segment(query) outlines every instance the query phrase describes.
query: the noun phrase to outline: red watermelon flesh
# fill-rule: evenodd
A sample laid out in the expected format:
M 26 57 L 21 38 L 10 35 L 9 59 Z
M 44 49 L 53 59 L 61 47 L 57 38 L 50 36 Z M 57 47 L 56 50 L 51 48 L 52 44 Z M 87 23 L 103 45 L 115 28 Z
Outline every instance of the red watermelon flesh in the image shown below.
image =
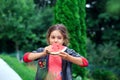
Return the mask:
M 60 51 L 65 47 L 57 43 L 53 43 L 55 44 L 52 44 L 52 47 L 51 52 L 56 52 Z
M 58 43 L 54 43 L 53 45 L 52 43 L 52 47 L 50 51 L 51 54 L 58 54 L 61 50 L 62 52 L 64 48 L 65 50 L 65 46 L 62 46 L 62 45 Z

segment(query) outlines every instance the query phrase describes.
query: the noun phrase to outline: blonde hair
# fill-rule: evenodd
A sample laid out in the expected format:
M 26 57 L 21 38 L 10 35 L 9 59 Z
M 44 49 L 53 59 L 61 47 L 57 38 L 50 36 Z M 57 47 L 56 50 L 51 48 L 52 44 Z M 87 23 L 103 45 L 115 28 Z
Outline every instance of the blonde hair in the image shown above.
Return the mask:
M 67 46 L 69 42 L 68 33 L 67 29 L 66 28 L 63 24 L 56 24 L 50 27 L 49 28 L 47 32 L 47 41 L 49 45 L 50 41 L 49 43 L 49 38 L 51 34 L 51 32 L 53 32 L 55 30 L 59 30 L 62 35 L 63 35 L 64 41 L 63 45 L 66 46 Z

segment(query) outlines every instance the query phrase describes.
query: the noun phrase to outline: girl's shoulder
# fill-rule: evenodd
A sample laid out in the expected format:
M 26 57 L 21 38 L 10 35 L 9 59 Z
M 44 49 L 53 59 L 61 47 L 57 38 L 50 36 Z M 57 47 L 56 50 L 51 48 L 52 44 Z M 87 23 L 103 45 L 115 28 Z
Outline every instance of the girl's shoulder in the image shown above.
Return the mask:
M 65 51 L 65 52 L 70 53 L 75 52 L 75 50 L 68 47 L 67 47 Z
M 73 49 L 67 47 L 65 51 L 66 52 L 69 54 L 77 57 L 77 56 L 80 57 L 81 55 Z
M 35 52 L 41 52 L 45 49 L 41 47 L 37 49 L 31 52 L 37 53 Z

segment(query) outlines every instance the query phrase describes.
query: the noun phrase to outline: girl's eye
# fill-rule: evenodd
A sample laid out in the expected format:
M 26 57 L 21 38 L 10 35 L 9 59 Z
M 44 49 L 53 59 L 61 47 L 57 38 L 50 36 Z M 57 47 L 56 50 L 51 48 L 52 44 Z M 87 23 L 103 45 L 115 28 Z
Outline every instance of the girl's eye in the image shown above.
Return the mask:
M 53 36 L 50 38 L 54 39 L 56 37 Z
M 62 39 L 59 35 L 58 38 L 58 39 Z

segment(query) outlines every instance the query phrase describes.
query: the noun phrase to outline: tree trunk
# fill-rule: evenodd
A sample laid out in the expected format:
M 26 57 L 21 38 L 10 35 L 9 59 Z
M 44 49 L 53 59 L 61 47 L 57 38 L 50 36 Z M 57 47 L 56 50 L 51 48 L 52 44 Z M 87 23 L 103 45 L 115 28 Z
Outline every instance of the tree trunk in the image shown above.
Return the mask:
M 20 62 L 20 56 L 19 49 L 19 45 L 17 41 L 16 44 L 16 57 Z

